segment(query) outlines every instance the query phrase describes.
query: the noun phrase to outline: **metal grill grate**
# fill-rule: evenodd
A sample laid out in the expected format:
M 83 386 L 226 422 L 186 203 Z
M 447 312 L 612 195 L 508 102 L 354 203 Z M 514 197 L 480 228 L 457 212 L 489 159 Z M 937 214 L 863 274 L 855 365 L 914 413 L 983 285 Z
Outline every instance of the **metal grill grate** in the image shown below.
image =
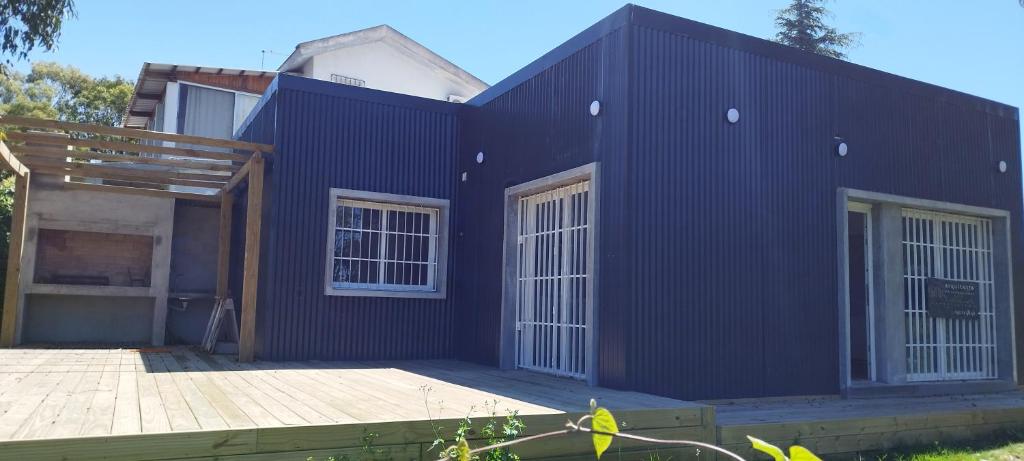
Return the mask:
M 587 335 L 591 334 L 587 312 L 588 282 L 591 272 L 588 251 L 589 226 L 592 221 L 592 211 L 588 207 L 589 180 L 519 199 L 518 231 L 516 352 L 518 367 L 582 379 L 586 377 L 587 347 Z
M 903 247 L 907 377 L 908 381 L 925 381 L 997 378 L 996 351 L 991 220 L 985 219 L 905 209 L 903 213 Z M 980 315 L 976 318 L 935 318 L 928 314 L 925 295 L 925 280 L 930 277 L 961 281 L 978 282 L 980 289 Z

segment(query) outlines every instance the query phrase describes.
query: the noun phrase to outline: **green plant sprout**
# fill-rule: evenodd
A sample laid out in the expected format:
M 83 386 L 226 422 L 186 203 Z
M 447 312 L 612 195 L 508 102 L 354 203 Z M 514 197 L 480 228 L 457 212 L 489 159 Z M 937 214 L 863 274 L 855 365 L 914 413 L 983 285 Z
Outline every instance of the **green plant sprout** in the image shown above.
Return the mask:
M 599 460 L 612 444 L 615 438 L 622 438 L 655 444 L 679 446 L 691 446 L 707 449 L 727 456 L 738 461 L 747 461 L 734 452 L 715 445 L 691 440 L 668 440 L 640 436 L 620 431 L 617 423 L 611 412 L 605 408 L 598 406 L 593 398 L 590 402 L 590 412 L 575 421 L 567 421 L 564 429 L 494 443 L 478 448 L 471 448 L 465 437 L 457 438 L 454 444 L 441 452 L 440 461 L 472 461 L 482 453 L 493 453 L 497 450 L 506 450 L 515 445 L 541 439 L 578 433 L 590 433 L 595 454 Z M 794 445 L 789 448 L 789 457 L 779 448 L 759 439 L 748 436 L 754 449 L 772 456 L 774 461 L 821 461 L 818 457 L 804 447 Z M 487 457 L 488 461 L 503 459 L 517 459 L 519 458 L 495 458 Z M 511 451 L 498 451 L 498 453 L 511 453 Z M 493 440 L 489 435 L 489 443 Z

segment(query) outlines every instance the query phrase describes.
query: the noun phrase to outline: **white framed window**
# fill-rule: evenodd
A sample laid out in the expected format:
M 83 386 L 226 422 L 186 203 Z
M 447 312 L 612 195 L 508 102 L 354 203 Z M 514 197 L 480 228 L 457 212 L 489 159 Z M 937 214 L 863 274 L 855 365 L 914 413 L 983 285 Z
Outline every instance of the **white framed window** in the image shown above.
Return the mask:
M 448 200 L 339 189 L 331 189 L 329 217 L 325 293 L 329 295 L 440 298 L 445 296 Z

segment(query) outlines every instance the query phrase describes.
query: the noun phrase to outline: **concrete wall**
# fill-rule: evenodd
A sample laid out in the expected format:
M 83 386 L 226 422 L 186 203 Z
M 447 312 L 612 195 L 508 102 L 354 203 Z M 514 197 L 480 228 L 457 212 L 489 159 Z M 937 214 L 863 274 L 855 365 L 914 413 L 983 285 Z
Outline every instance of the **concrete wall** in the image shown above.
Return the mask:
M 143 328 L 150 344 L 163 344 L 174 211 L 174 199 L 166 198 L 64 189 L 60 178 L 48 175 L 33 175 L 28 194 L 28 210 L 19 294 L 17 341 L 76 342 L 82 341 L 120 343 L 127 341 L 137 342 L 142 337 L 140 332 Z M 40 284 L 33 283 L 32 276 L 34 272 L 39 228 L 153 236 L 153 260 L 151 268 L 151 283 L 149 287 L 87 286 Z
M 204 206 L 179 203 L 175 206 L 173 242 L 171 252 L 169 290 L 172 298 L 168 301 L 167 332 L 167 342 L 171 344 L 196 344 L 200 343 L 213 306 L 213 296 L 216 286 L 216 277 L 219 223 L 219 208 L 212 206 Z M 196 298 L 184 303 L 174 294 L 188 294 Z M 212 298 L 199 298 L 205 294 Z
M 28 308 L 23 324 L 23 343 L 80 343 L 131 344 L 148 344 L 151 340 L 154 298 L 145 297 L 95 296 L 79 296 L 31 294 L 26 296 Z

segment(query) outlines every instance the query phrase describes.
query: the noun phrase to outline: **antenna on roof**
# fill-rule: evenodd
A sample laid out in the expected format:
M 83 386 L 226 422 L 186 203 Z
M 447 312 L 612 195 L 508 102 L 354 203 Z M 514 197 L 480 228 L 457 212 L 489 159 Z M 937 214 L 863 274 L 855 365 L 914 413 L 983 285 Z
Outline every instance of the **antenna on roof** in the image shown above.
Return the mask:
M 268 53 L 272 54 L 276 54 L 284 56 L 288 54 L 277 52 L 271 49 L 260 49 L 259 52 L 259 67 L 260 71 L 266 70 L 264 64 L 266 61 L 266 54 Z M 1024 0 L 1020 1 L 1024 2 Z

